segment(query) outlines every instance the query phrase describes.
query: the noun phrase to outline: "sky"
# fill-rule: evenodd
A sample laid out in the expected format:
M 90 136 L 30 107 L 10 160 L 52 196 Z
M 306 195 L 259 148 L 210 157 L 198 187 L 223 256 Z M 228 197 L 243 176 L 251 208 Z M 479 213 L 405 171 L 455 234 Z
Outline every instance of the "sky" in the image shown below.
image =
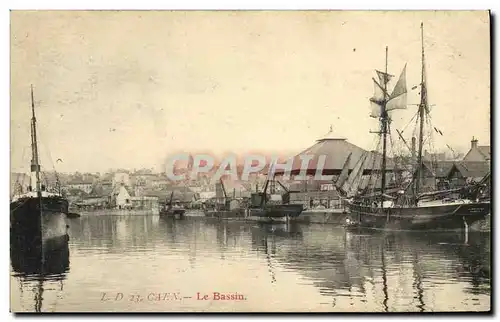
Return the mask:
M 30 84 L 34 89 L 42 166 L 64 172 L 103 172 L 110 168 L 160 168 L 166 156 L 176 152 L 205 152 L 217 155 L 255 151 L 297 153 L 312 145 L 332 127 L 336 134 L 365 149 L 373 149 L 374 135 L 368 132 L 377 129 L 377 121 L 369 117 L 369 99 L 373 93 L 372 77 L 376 77 L 375 69 L 385 69 L 385 47 L 388 46 L 388 72 L 398 76 L 406 63 L 408 89 L 420 83 L 421 63 L 420 23 L 424 22 L 424 40 L 429 101 L 432 106 L 432 124 L 443 132 L 443 136 L 436 136 L 434 144 L 437 149 L 445 149 L 446 144 L 467 153 L 473 135 L 483 145 L 490 145 L 490 52 L 489 17 L 486 11 L 367 12 L 333 11 L 176 11 L 11 11 L 11 169 L 20 171 L 29 169 L 30 151 Z M 397 110 L 392 116 L 394 128 L 404 129 L 417 110 L 411 104 L 406 111 Z M 410 104 L 419 102 L 418 92 L 412 90 L 407 98 Z

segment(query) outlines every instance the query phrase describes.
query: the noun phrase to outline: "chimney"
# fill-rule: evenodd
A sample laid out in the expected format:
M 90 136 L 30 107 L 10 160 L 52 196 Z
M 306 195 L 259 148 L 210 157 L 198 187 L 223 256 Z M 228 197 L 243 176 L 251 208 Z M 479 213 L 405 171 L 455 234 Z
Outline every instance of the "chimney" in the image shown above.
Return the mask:
M 412 160 L 415 160 L 416 158 L 416 138 L 414 137 L 412 137 L 411 142 L 411 156 Z
M 476 149 L 478 145 L 478 141 L 477 139 L 473 137 L 471 141 L 471 149 Z

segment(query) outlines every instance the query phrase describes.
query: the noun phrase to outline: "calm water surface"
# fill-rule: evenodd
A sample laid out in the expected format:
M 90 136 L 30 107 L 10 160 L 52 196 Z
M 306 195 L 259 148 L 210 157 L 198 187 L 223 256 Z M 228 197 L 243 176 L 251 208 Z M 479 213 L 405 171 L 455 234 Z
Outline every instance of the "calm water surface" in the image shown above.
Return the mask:
M 467 241 L 462 233 L 430 233 L 388 232 L 352 233 L 327 225 L 259 225 L 255 223 L 222 222 L 191 218 L 175 221 L 161 219 L 156 216 L 131 216 L 87 215 L 70 221 L 69 253 L 46 254 L 47 262 L 44 273 L 26 268 L 11 269 L 11 311 L 67 312 L 72 311 L 279 311 L 325 311 L 334 312 L 357 311 L 486 311 L 490 309 L 490 234 L 470 233 Z M 213 299 L 213 292 L 236 295 L 245 299 L 224 301 Z M 209 300 L 200 300 L 205 294 Z

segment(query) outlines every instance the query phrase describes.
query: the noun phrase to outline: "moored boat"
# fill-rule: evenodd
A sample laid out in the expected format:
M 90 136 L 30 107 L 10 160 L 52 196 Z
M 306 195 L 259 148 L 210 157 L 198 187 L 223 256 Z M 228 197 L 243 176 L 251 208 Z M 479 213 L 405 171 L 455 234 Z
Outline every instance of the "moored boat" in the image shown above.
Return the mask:
M 391 120 L 390 111 L 406 108 L 406 65 L 391 94 L 388 90 L 388 84 L 392 76 L 387 71 L 387 47 L 386 51 L 386 65 L 385 72 L 377 71 L 379 81 L 373 79 L 375 86 L 375 95 L 370 100 L 372 107 L 372 116 L 378 118 L 380 122 L 380 131 L 375 132 L 381 136 L 382 143 L 381 176 L 380 188 L 370 195 L 359 195 L 347 201 L 351 215 L 346 221 L 346 228 L 356 228 L 365 227 L 370 228 L 414 230 L 456 229 L 467 228 L 472 224 L 485 218 L 490 212 L 490 201 L 473 197 L 474 193 L 470 193 L 462 198 L 446 198 L 453 192 L 447 191 L 443 192 L 437 191 L 423 193 L 422 185 L 423 163 L 422 150 L 424 139 L 424 126 L 430 117 L 430 110 L 427 100 L 427 91 L 425 69 L 425 60 L 423 40 L 423 23 L 422 26 L 422 70 L 420 88 L 420 102 L 418 106 L 419 136 L 418 155 L 410 184 L 389 192 L 386 173 L 387 147 L 387 138 L 390 133 L 389 129 Z
M 170 200 L 165 203 L 162 207 L 159 212 L 159 216 L 165 218 L 173 218 L 180 219 L 184 217 L 186 210 L 180 203 L 181 202 L 177 201 L 173 202 L 173 191 L 170 198 Z
M 230 198 L 227 193 L 222 178 L 216 186 L 216 191 L 220 191 L 222 194 L 221 198 L 216 197 L 215 203 L 209 205 L 203 204 L 203 211 L 204 215 L 208 218 L 229 219 L 241 218 L 245 216 L 245 210 L 241 205 L 241 201 L 236 199 L 233 194 L 233 198 Z
M 33 244 L 41 244 L 59 240 L 64 240 L 68 235 L 67 217 L 69 205 L 68 201 L 59 193 L 47 191 L 46 186 L 41 184 L 40 175 L 41 168 L 39 161 L 37 140 L 36 121 L 33 94 L 33 88 L 31 88 L 32 115 L 31 124 L 31 148 L 32 152 L 30 184 L 27 189 L 27 192 L 22 192 L 12 198 L 10 205 L 10 224 L 11 240 L 24 243 Z
M 280 182 L 273 178 L 273 180 L 266 180 L 265 186 L 262 192 L 252 193 L 250 204 L 246 210 L 246 217 L 255 217 L 260 218 L 266 221 L 285 220 L 298 217 L 303 212 L 304 208 L 303 204 L 293 204 L 289 203 L 290 198 L 288 189 Z M 285 192 L 284 194 L 277 194 L 275 183 L 278 182 L 281 187 Z M 266 192 L 271 184 L 270 195 Z
M 180 219 L 180 218 L 184 217 L 186 211 L 185 209 L 180 207 L 178 208 L 177 208 L 174 206 L 169 208 L 163 209 L 159 212 L 160 217 L 165 217 L 176 218 Z
M 450 230 L 467 228 L 476 222 L 485 218 L 490 211 L 490 202 L 473 202 L 466 200 L 457 200 L 455 201 L 430 203 L 426 205 L 419 205 L 411 207 L 393 206 L 395 207 L 380 207 L 366 206 L 359 204 L 351 204 L 350 208 L 352 215 L 350 217 L 351 225 L 355 223 L 359 226 L 377 228 L 408 230 Z
M 303 209 L 303 204 L 279 204 L 281 205 L 266 204 L 266 205 L 255 207 L 249 207 L 247 212 L 248 216 L 254 216 L 274 218 L 281 218 L 286 217 L 293 218 L 298 216 L 302 213 Z

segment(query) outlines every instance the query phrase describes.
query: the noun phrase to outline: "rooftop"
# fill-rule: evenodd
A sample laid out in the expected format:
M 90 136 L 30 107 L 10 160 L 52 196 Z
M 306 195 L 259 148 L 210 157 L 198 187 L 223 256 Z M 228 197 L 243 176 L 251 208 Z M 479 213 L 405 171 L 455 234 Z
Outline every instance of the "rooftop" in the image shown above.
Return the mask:
M 458 170 L 463 177 L 468 178 L 481 178 L 487 175 L 490 171 L 489 165 L 487 162 L 477 161 L 460 161 L 454 163 L 454 167 Z M 450 168 L 450 173 L 452 170 Z
M 485 158 L 490 159 L 491 159 L 491 147 L 489 146 L 478 146 L 477 148 L 479 151 Z
M 333 126 L 331 124 L 329 131 L 321 138 L 317 140 L 319 142 L 327 140 L 346 140 L 346 138 L 340 135 L 333 130 Z

